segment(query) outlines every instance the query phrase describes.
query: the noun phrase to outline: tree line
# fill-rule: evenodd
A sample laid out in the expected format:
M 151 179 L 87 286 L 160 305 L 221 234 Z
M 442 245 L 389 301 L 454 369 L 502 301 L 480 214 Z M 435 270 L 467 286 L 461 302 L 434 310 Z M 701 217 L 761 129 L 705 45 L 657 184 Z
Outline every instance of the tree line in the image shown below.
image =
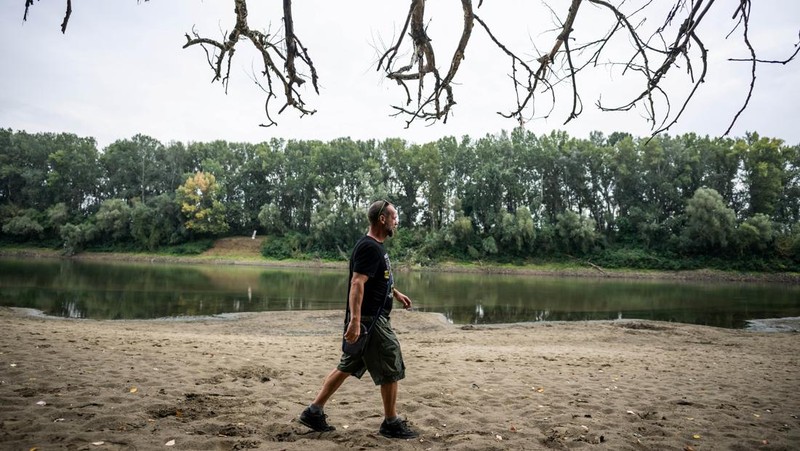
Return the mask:
M 398 207 L 401 231 L 389 244 L 395 259 L 410 264 L 432 264 L 442 260 L 485 261 L 518 263 L 570 259 L 587 260 L 602 266 L 674 269 L 709 266 L 764 270 L 798 270 L 800 266 L 800 147 L 752 133 L 740 138 L 712 138 L 692 134 L 638 138 L 625 133 L 592 133 L 588 139 L 573 138 L 562 132 L 539 135 L 521 129 L 480 137 L 448 137 L 419 145 L 398 138 L 362 141 L 342 138 L 326 142 L 276 139 L 256 144 L 220 141 L 162 143 L 144 134 L 116 141 L 100 151 L 94 139 L 67 133 L 34 133 L 0 128 L 0 206 L 1 242 L 42 244 L 63 249 L 66 254 L 95 249 L 194 252 L 218 236 L 265 234 L 263 254 L 273 258 L 346 258 L 353 243 L 366 229 L 365 207 L 375 199 L 387 199 Z

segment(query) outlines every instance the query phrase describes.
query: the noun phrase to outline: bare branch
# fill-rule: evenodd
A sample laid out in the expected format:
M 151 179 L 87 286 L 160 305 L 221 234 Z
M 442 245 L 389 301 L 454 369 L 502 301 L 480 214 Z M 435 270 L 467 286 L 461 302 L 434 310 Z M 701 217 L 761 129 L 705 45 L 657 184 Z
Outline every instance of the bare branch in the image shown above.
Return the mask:
M 505 117 L 517 119 L 520 124 L 524 123 L 523 111 L 535 101 L 534 97 L 539 83 L 545 84 L 545 89 L 551 92 L 552 100 L 554 106 L 555 98 L 552 89 L 552 83 L 548 80 L 552 72 L 550 68 L 561 48 L 568 40 L 580 7 L 582 0 L 572 0 L 567 16 L 556 39 L 550 52 L 540 56 L 537 60 L 539 64 L 538 68 L 534 70 L 508 49 L 493 35 L 486 23 L 481 20 L 477 19 L 494 43 L 505 53 L 512 58 L 512 76 L 517 97 L 517 108 L 509 113 L 498 113 Z M 576 81 L 574 75 L 576 71 L 571 59 L 568 47 L 566 51 L 569 67 L 568 74 L 573 83 L 573 110 L 567 122 L 579 115 L 583 108 L 577 107 L 580 103 Z M 524 74 L 518 75 L 516 68 L 518 63 L 524 70 Z M 520 88 L 525 93 L 524 97 L 520 102 Z
M 565 119 L 564 125 L 579 117 L 583 111 L 581 93 L 583 70 L 603 65 L 620 70 L 621 76 L 632 77 L 642 82 L 634 94 L 611 107 L 599 99 L 596 104 L 601 111 L 627 111 L 641 106 L 655 134 L 666 131 L 678 122 L 706 79 L 708 68 L 708 52 L 698 28 L 717 0 L 670 0 L 666 14 L 649 36 L 644 36 L 647 25 L 654 20 L 649 11 L 663 2 L 640 0 L 634 7 L 626 0 L 586 0 L 599 9 L 592 11 L 594 23 L 604 12 L 611 20 L 609 31 L 581 42 L 572 37 L 577 16 L 587 11 L 583 0 L 571 0 L 562 22 L 557 12 L 546 3 L 556 27 L 548 32 L 557 33 L 548 52 L 540 53 L 534 43 L 535 63 L 521 59 L 517 51 L 499 40 L 490 27 L 473 9 L 473 0 L 461 0 L 463 19 L 460 38 L 445 72 L 437 63 L 435 50 L 427 31 L 426 0 L 411 0 L 400 34 L 378 59 L 377 69 L 403 89 L 403 104 L 394 106 L 394 116 L 404 117 L 408 128 L 417 118 L 429 123 L 446 122 L 456 103 L 453 84 L 460 69 L 476 22 L 500 52 L 510 60 L 509 78 L 513 86 L 516 105 L 510 111 L 497 113 L 522 124 L 536 117 L 549 117 L 556 107 L 556 88 L 568 84 L 571 91 L 571 110 Z M 232 30 L 223 32 L 220 39 L 202 37 L 194 27 L 186 36 L 185 48 L 196 46 L 202 48 L 213 75 L 212 82 L 220 81 L 227 94 L 232 63 L 237 47 L 243 45 L 256 50 L 261 57 L 259 76 L 253 71 L 253 81 L 265 94 L 266 126 L 278 125 L 271 115 L 276 110 L 279 115 L 290 107 L 304 116 L 314 114 L 315 110 L 308 108 L 301 95 L 301 89 L 308 80 L 319 95 L 318 74 L 309 53 L 296 34 L 291 0 L 282 0 L 281 30 L 276 33 L 251 29 L 248 23 L 247 0 L 234 0 L 235 23 Z M 731 19 L 735 23 L 727 38 L 741 26 L 743 44 L 750 56 L 743 58 L 729 58 L 730 62 L 750 62 L 750 85 L 743 103 L 725 133 L 729 132 L 749 103 L 754 91 L 758 64 L 789 64 L 800 52 L 800 41 L 787 59 L 761 59 L 750 41 L 750 13 L 752 0 L 739 0 Z M 672 89 L 662 86 L 667 74 L 684 66 L 691 86 L 678 102 Z M 626 56 L 607 61 L 600 60 L 613 48 L 615 44 L 623 40 L 631 51 Z M 72 0 L 66 0 L 66 10 L 60 30 L 65 34 L 72 12 Z M 549 102 L 550 109 L 543 115 L 537 112 L 539 104 Z M 25 0 L 24 22 L 35 1 Z M 409 55 L 409 60 L 399 64 L 400 55 Z M 280 98 L 283 103 L 274 109 L 273 101 Z M 673 104 L 681 106 L 672 112 Z
M 198 45 L 205 51 L 208 62 L 214 74 L 212 81 L 221 81 L 227 93 L 232 60 L 237 46 L 241 41 L 249 41 L 253 47 L 261 56 L 263 66 L 262 77 L 266 78 L 266 86 L 254 79 L 255 83 L 266 93 L 265 108 L 268 122 L 260 125 L 265 127 L 277 125 L 270 114 L 271 100 L 278 97 L 275 91 L 277 85 L 281 88 L 285 103 L 277 110 L 280 115 L 288 106 L 300 112 L 301 116 L 314 114 L 316 110 L 308 109 L 298 89 L 307 81 L 297 68 L 298 61 L 309 71 L 315 92 L 319 93 L 317 72 L 307 51 L 295 34 L 291 0 L 283 0 L 283 37 L 277 36 L 251 29 L 248 24 L 247 0 L 235 0 L 235 10 L 236 20 L 234 28 L 223 41 L 200 37 L 193 29 L 193 37 L 186 35 L 187 41 L 182 48 L 187 48 Z M 223 65 L 227 59 L 227 64 L 223 72 Z M 278 83 L 273 85 L 273 76 Z M 281 68 L 276 61 L 282 61 Z M 282 43 L 286 49 L 279 48 Z
M 450 66 L 447 73 L 442 77 L 436 64 L 435 52 L 424 26 L 425 14 L 425 0 L 412 0 L 403 29 L 395 44 L 383 53 L 378 63 L 378 70 L 383 70 L 388 78 L 397 82 L 405 90 L 406 96 L 405 106 L 393 106 L 396 112 L 392 116 L 407 116 L 406 128 L 416 119 L 428 121 L 442 120 L 445 124 L 452 108 L 456 104 L 453 92 L 452 83 L 465 56 L 465 52 L 470 39 L 474 21 L 474 15 L 472 7 L 472 0 L 462 0 L 463 20 L 462 34 L 457 47 L 450 60 Z M 398 68 L 393 67 L 407 31 L 413 44 L 412 60 L 408 65 Z M 414 108 L 409 108 L 412 102 L 407 82 L 417 82 L 416 104 Z M 428 92 L 425 86 L 425 79 L 429 74 L 433 80 L 433 85 Z
M 661 49 L 656 49 L 645 42 L 629 21 L 629 17 L 622 13 L 615 7 L 602 0 L 588 0 L 594 4 L 604 7 L 612 12 L 620 23 L 628 30 L 629 36 L 636 50 L 630 61 L 626 64 L 626 69 L 632 69 L 644 75 L 646 82 L 645 88 L 636 96 L 627 103 L 616 107 L 605 107 L 598 101 L 598 107 L 605 111 L 628 111 L 641 101 L 645 99 L 650 121 L 655 125 L 659 121 L 658 131 L 664 131 L 670 127 L 665 125 L 670 118 L 669 95 L 660 88 L 660 83 L 669 70 L 677 64 L 677 58 L 682 56 L 687 62 L 688 71 L 691 77 L 691 60 L 689 56 L 689 42 L 696 42 L 702 49 L 703 72 L 705 75 L 706 61 L 706 54 L 701 41 L 694 32 L 714 2 L 713 0 L 704 5 L 702 0 L 694 3 L 689 13 L 682 23 L 672 43 Z M 666 27 L 674 18 L 683 2 L 678 2 L 668 15 L 663 26 L 656 31 L 656 36 L 660 37 Z M 653 94 L 658 93 L 662 95 L 667 106 L 665 114 L 661 117 L 658 113 Z M 652 66 L 648 54 L 652 51 L 664 55 L 664 59 L 658 67 Z M 684 106 L 669 125 L 675 124 L 685 108 L 685 101 Z M 687 97 L 687 101 L 693 97 L 699 82 Z M 641 63 L 634 62 L 641 59 Z
M 663 126 L 652 134 L 655 135 L 668 130 L 672 126 L 677 123 L 679 118 L 680 118 L 702 83 L 704 83 L 708 68 L 707 59 L 707 50 L 701 41 L 697 37 L 693 32 L 692 37 L 701 50 L 702 70 L 701 75 L 697 80 L 693 88 L 690 93 L 686 98 L 681 108 L 670 123 L 665 126 Z
M 72 12 L 72 4 L 71 0 L 67 0 L 67 7 L 63 21 L 61 25 L 61 28 L 62 34 L 65 34 L 68 22 Z
M 62 34 L 65 34 L 69 20 L 71 16 L 72 12 L 72 0 L 66 0 L 66 9 L 64 17 L 62 22 L 60 26 L 61 28 Z M 34 0 L 25 0 L 25 8 L 23 17 L 23 21 L 27 21 L 28 17 L 29 9 L 34 3 Z M 142 0 L 137 0 L 137 3 L 141 1 Z M 148 1 L 150 0 L 143 0 Z
M 749 103 L 755 86 L 757 61 L 756 54 L 749 39 L 750 4 L 750 0 L 740 0 L 739 6 L 736 10 L 734 17 L 739 13 L 741 13 L 741 22 L 744 28 L 743 37 L 745 44 L 751 55 L 751 81 L 745 101 L 734 117 L 724 135 L 727 135 L 731 130 L 738 119 Z

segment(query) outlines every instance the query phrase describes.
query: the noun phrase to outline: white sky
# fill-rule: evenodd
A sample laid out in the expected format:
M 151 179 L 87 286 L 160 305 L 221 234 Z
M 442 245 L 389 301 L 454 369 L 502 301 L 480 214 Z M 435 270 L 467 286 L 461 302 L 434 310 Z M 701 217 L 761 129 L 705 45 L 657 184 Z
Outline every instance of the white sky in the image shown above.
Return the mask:
M 456 106 L 447 124 L 416 122 L 407 130 L 403 119 L 390 117 L 392 105 L 402 103 L 404 92 L 375 69 L 378 54 L 398 33 L 408 7 L 408 1 L 368 0 L 295 0 L 295 30 L 314 61 L 320 78 L 320 96 L 306 86 L 303 99 L 318 113 L 303 118 L 289 109 L 273 117 L 280 125 L 264 129 L 264 96 L 248 75 L 259 68 L 257 55 L 240 49 L 233 61 L 228 95 L 220 83 L 211 84 L 212 74 L 199 47 L 182 49 L 186 34 L 195 25 L 203 37 L 219 38 L 221 30 L 230 30 L 234 24 L 233 0 L 153 0 L 149 2 L 93 0 L 75 0 L 66 35 L 59 32 L 66 2 L 61 0 L 34 3 L 27 22 L 23 24 L 24 1 L 5 0 L 0 11 L 0 127 L 33 132 L 68 132 L 96 138 L 100 147 L 142 133 L 165 142 L 215 140 L 259 142 L 273 138 L 329 140 L 346 136 L 356 139 L 399 137 L 419 144 L 443 137 L 469 135 L 474 138 L 514 128 L 516 122 L 497 115 L 513 106 L 508 60 L 494 47 L 477 24 L 456 82 Z M 710 53 L 710 69 L 700 93 L 670 134 L 695 133 L 720 137 L 744 101 L 749 80 L 749 65 L 725 61 L 730 57 L 748 57 L 737 32 L 725 42 L 736 1 L 718 0 L 701 34 Z M 584 114 L 564 126 L 570 106 L 570 92 L 559 91 L 560 107 L 547 118 L 527 122 L 526 128 L 540 135 L 558 129 L 583 139 L 594 129 L 607 134 L 620 130 L 644 137 L 651 131 L 640 110 L 627 113 L 599 113 L 594 105 L 601 91 L 603 100 L 620 99 L 632 89 L 633 79 L 622 78 L 617 72 L 601 67 L 582 74 L 578 81 L 583 91 Z M 735 137 L 751 131 L 800 145 L 800 90 L 798 86 L 800 58 L 785 66 L 759 66 L 754 97 L 730 134 Z M 539 55 L 532 42 L 543 51 L 553 44 L 549 9 L 533 0 L 487 0 L 477 13 L 488 22 L 499 39 L 531 61 Z M 794 51 L 800 29 L 800 2 L 783 0 L 754 0 L 750 38 L 763 59 L 784 59 Z M 460 36 L 460 2 L 429 1 L 429 35 L 433 38 L 440 68 L 447 67 L 455 42 Z M 250 1 L 250 28 L 276 30 L 280 25 L 280 2 Z M 606 29 L 600 20 L 607 15 L 586 2 L 572 35 L 583 42 L 593 37 L 589 32 Z M 686 81 L 685 66 L 669 74 L 667 81 L 677 85 Z M 552 0 L 565 10 L 568 1 Z

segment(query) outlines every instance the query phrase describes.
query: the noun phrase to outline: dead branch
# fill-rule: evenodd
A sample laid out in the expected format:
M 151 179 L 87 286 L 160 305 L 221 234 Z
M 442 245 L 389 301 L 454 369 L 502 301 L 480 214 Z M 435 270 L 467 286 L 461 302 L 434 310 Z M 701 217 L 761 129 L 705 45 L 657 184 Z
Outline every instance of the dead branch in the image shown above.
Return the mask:
M 65 34 L 69 20 L 71 16 L 72 12 L 72 0 L 66 0 L 66 11 L 63 20 L 61 24 L 61 30 L 62 34 Z M 25 0 L 25 8 L 23 17 L 23 21 L 27 21 L 30 6 L 34 5 L 34 0 Z M 142 0 L 137 0 L 137 3 L 141 1 Z M 148 1 L 150 0 L 143 0 Z
M 392 106 L 396 111 L 393 116 L 407 116 L 406 128 L 416 119 L 428 121 L 442 120 L 445 124 L 452 107 L 456 104 L 452 83 L 464 58 L 474 23 L 474 16 L 471 0 L 462 0 L 463 20 L 462 34 L 457 47 L 450 60 L 450 66 L 447 73 L 442 77 L 436 65 L 435 53 L 424 24 L 425 16 L 425 0 L 412 0 L 403 28 L 395 44 L 385 51 L 379 60 L 377 69 L 385 72 L 387 77 L 402 86 L 406 95 L 405 106 Z M 402 46 L 406 32 L 411 39 L 413 48 L 411 62 L 403 67 L 396 68 L 396 58 Z M 408 86 L 409 82 L 417 82 L 416 103 L 411 109 L 413 100 Z M 425 88 L 425 79 L 429 74 L 433 79 L 433 85 L 429 92 Z
M 271 100 L 278 97 L 276 91 L 280 90 L 286 102 L 277 110 L 280 115 L 288 106 L 300 112 L 301 116 L 314 114 L 316 110 L 307 108 L 299 89 L 306 81 L 297 68 L 298 62 L 302 63 L 309 72 L 315 92 L 319 94 L 317 72 L 307 51 L 302 45 L 295 33 L 290 0 L 283 0 L 283 36 L 258 31 L 250 28 L 247 21 L 248 17 L 246 0 L 235 0 L 235 10 L 236 20 L 234 28 L 223 41 L 202 37 L 193 29 L 193 37 L 186 34 L 187 41 L 182 48 L 187 48 L 198 45 L 205 51 L 207 60 L 214 74 L 212 81 L 220 81 L 227 92 L 230 77 L 231 63 L 238 44 L 247 40 L 261 56 L 263 67 L 261 74 L 266 80 L 265 84 L 256 80 L 256 84 L 266 93 L 265 110 L 268 122 L 260 125 L 266 127 L 278 124 L 272 119 L 270 104 Z
M 590 14 L 610 16 L 611 26 L 607 32 L 581 43 L 572 37 L 579 12 L 585 17 L 587 7 L 580 8 L 584 0 L 571 0 L 562 20 L 556 19 L 556 35 L 549 52 L 542 54 L 532 62 L 519 57 L 517 51 L 502 43 L 492 31 L 491 26 L 475 13 L 472 0 L 461 0 L 463 19 L 460 39 L 446 69 L 437 66 L 436 53 L 427 31 L 425 8 L 426 0 L 411 0 L 400 35 L 378 60 L 377 70 L 401 86 L 404 96 L 403 104 L 393 107 L 395 116 L 404 117 L 407 128 L 416 120 L 446 122 L 456 103 L 453 86 L 466 54 L 475 21 L 510 63 L 509 77 L 513 86 L 516 105 L 506 113 L 498 113 L 522 124 L 537 117 L 549 117 L 557 104 L 556 86 L 570 84 L 572 107 L 565 120 L 565 124 L 579 117 L 584 109 L 580 93 L 583 71 L 602 65 L 620 69 L 623 76 L 641 77 L 641 84 L 634 94 L 613 106 L 598 100 L 595 105 L 603 111 L 627 111 L 639 107 L 643 108 L 654 135 L 668 130 L 678 122 L 706 79 L 708 68 L 708 51 L 698 29 L 717 0 L 673 0 L 662 22 L 650 36 L 644 36 L 644 24 L 653 18 L 648 15 L 651 8 L 660 2 L 645 0 L 632 8 L 626 0 L 586 0 L 597 9 Z M 272 118 L 274 100 L 283 99 L 278 114 L 291 107 L 303 116 L 316 113 L 303 100 L 300 89 L 310 80 L 315 92 L 319 94 L 317 71 L 308 52 L 296 34 L 292 11 L 292 0 L 283 0 L 282 28 L 276 34 L 254 30 L 248 25 L 247 0 L 234 0 L 235 26 L 220 39 L 202 37 L 194 27 L 186 36 L 185 48 L 200 46 L 213 75 L 211 82 L 219 81 L 227 93 L 232 63 L 237 47 L 252 46 L 261 57 L 259 74 L 253 73 L 252 79 L 265 94 L 266 126 L 278 125 Z M 750 85 L 744 100 L 725 133 L 729 133 L 749 104 L 755 88 L 756 70 L 759 64 L 789 64 L 800 52 L 800 41 L 787 59 L 761 59 L 749 39 L 751 0 L 739 0 L 731 20 L 735 23 L 728 37 L 741 26 L 743 44 L 750 56 L 731 60 L 750 63 Z M 692 85 L 677 103 L 674 93 L 661 85 L 668 73 L 683 66 Z M 606 62 L 601 60 L 620 35 L 632 51 L 622 59 L 613 56 Z M 72 13 L 72 0 L 66 0 L 66 9 L 60 31 L 65 32 Z M 541 95 L 546 95 L 551 108 L 543 115 L 537 116 L 537 105 L 543 103 Z M 24 22 L 35 1 L 25 0 Z M 403 65 L 398 61 L 404 53 L 411 56 Z M 559 14 L 545 4 L 555 18 Z M 673 111 L 673 104 L 681 106 Z
M 512 71 L 511 78 L 513 82 L 517 100 L 517 107 L 509 113 L 497 113 L 504 117 L 516 119 L 522 125 L 526 120 L 522 112 L 530 105 L 533 107 L 538 86 L 540 82 L 551 95 L 551 113 L 555 103 L 555 94 L 552 88 L 553 83 L 550 79 L 551 68 L 561 47 L 566 44 L 572 30 L 582 0 L 572 0 L 566 19 L 563 24 L 550 52 L 540 56 L 537 60 L 539 66 L 534 70 L 505 46 L 494 36 L 489 27 L 484 21 L 476 17 L 476 19 L 496 46 L 512 60 Z M 574 75 L 577 71 L 573 65 L 568 46 L 566 51 L 569 69 L 568 73 L 573 82 L 573 108 L 570 116 L 565 123 L 577 117 L 582 109 Z M 523 70 L 519 73 L 517 68 L 518 64 Z M 545 117 L 549 116 L 549 112 Z

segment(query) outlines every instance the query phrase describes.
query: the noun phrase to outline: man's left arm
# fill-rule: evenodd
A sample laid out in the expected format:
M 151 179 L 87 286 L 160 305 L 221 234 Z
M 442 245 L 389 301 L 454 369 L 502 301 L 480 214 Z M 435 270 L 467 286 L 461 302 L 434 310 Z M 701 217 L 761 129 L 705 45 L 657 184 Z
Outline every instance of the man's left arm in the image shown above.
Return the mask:
M 393 288 L 392 291 L 393 297 L 398 301 L 402 303 L 404 308 L 409 310 L 412 306 L 412 302 L 410 298 L 395 288 Z

